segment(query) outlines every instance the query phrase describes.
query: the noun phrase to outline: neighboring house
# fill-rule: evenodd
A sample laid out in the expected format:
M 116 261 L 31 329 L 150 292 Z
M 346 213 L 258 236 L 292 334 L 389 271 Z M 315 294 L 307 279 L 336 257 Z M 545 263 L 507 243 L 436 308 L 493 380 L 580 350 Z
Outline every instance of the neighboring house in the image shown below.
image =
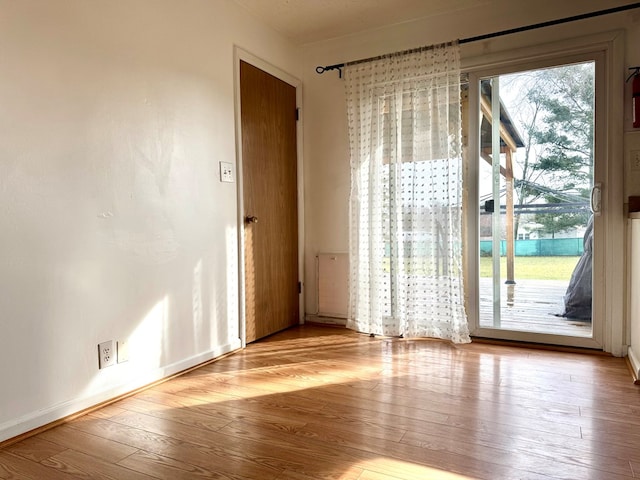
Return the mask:
M 582 226 L 558 232 L 553 235 L 543 231 L 542 226 L 532 221 L 526 221 L 519 224 L 516 240 L 520 240 L 549 239 L 554 238 L 558 239 L 565 238 L 582 238 L 586 230 L 586 226 Z M 490 241 L 492 238 L 491 234 L 492 228 L 491 219 L 491 215 L 480 215 L 480 241 Z M 505 240 L 506 234 L 504 224 L 501 233 L 501 238 Z
M 521 235 L 525 237 L 527 236 L 531 239 L 549 239 L 553 238 L 557 239 L 576 238 L 583 238 L 586 230 L 586 226 L 574 228 L 558 232 L 553 235 L 549 233 L 541 231 L 540 228 L 535 225 L 523 225 Z

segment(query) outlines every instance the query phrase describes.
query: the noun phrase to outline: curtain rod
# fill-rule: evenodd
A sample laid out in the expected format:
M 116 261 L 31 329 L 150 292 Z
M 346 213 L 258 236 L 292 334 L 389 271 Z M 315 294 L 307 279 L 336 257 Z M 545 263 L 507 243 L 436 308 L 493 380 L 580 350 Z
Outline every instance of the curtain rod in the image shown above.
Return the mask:
M 461 39 L 457 42 L 460 44 L 470 43 L 483 40 L 537 29 L 601 16 L 620 12 L 633 9 L 640 8 L 640 2 L 630 4 L 621 6 L 573 16 L 529 25 L 500 31 Z M 327 71 L 334 70 L 338 70 L 340 79 L 342 76 L 342 68 L 348 65 L 353 65 L 361 63 L 369 62 L 383 58 L 391 54 L 386 54 L 373 57 L 351 61 L 343 63 L 325 66 L 316 66 L 316 73 L 321 74 Z M 403 54 L 412 53 L 430 49 L 434 46 L 423 46 L 398 52 L 396 53 Z

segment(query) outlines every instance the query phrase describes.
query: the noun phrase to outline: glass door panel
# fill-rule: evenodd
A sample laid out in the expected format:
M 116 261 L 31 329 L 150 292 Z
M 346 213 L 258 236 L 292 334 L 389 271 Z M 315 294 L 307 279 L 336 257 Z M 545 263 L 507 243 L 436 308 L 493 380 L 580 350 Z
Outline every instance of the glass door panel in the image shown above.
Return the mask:
M 593 216 L 590 200 L 600 192 L 594 190 L 595 82 L 595 62 L 588 62 L 518 72 L 481 79 L 478 92 L 480 121 L 478 170 L 479 238 L 479 328 L 485 329 L 588 338 L 592 338 L 592 280 Z

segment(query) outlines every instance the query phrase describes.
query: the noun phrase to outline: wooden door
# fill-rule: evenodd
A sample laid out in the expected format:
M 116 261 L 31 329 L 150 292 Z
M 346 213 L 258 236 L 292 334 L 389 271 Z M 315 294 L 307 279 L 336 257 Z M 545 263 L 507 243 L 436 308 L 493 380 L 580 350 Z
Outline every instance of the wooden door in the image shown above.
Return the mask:
M 245 62 L 241 62 L 240 74 L 242 148 L 243 174 L 244 228 L 246 341 L 250 342 L 299 323 L 297 188 L 296 107 L 296 89 L 285 82 Z

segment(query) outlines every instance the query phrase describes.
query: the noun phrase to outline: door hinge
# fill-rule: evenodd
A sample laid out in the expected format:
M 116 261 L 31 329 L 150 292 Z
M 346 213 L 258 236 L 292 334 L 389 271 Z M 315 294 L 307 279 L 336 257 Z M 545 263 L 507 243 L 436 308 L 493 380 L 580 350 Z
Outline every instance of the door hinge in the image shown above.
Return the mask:
M 301 294 L 302 292 L 302 283 L 300 282 L 298 282 L 298 293 Z
M 296 121 L 298 121 L 300 116 L 300 108 L 296 108 L 295 113 L 295 117 Z

